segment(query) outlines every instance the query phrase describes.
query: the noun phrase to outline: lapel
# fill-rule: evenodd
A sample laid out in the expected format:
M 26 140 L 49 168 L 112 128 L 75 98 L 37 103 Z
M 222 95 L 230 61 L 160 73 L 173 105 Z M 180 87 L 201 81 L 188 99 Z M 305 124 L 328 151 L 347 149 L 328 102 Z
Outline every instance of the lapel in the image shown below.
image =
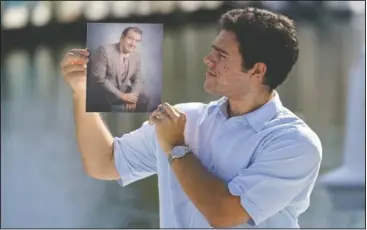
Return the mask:
M 115 55 L 113 58 L 115 58 L 113 59 L 117 61 L 115 62 L 116 74 L 116 82 L 118 87 L 120 88 L 121 86 L 121 79 L 122 75 L 121 77 L 122 67 L 120 57 L 120 43 L 118 42 L 115 46 L 116 50 Z

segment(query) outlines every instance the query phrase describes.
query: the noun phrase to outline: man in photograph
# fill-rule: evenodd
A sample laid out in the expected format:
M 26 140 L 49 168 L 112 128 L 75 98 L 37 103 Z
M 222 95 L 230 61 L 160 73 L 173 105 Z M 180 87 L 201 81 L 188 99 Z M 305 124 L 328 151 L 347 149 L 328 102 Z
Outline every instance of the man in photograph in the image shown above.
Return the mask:
M 129 27 L 123 30 L 120 40 L 118 43 L 101 46 L 98 49 L 91 51 L 90 61 L 88 65 L 87 96 L 87 112 L 129 112 L 140 111 L 144 112 L 147 106 L 148 98 L 142 93 L 143 89 L 143 79 L 141 67 L 141 58 L 136 49 L 142 39 L 143 33 L 138 27 Z
M 203 42 L 212 50 L 202 59 L 207 68 L 206 76 L 198 77 L 198 82 L 204 81 L 203 88 L 208 94 L 221 96 L 220 99 L 207 103 L 190 102 L 173 105 L 164 102 L 151 114 L 150 118 L 137 129 L 116 138 L 112 135 L 98 113 L 86 114 L 84 108 L 85 73 L 82 65 L 72 64 L 76 61 L 88 62 L 87 51 L 74 49 L 62 60 L 63 76 L 72 89 L 75 114 L 76 135 L 86 173 L 93 178 L 104 180 L 117 180 L 121 185 L 125 186 L 154 174 L 158 175 L 160 228 L 230 228 L 235 227 L 258 228 L 299 228 L 299 216 L 308 209 L 311 195 L 319 172 L 322 158 L 322 146 L 318 135 L 300 118 L 284 106 L 277 91 L 278 87 L 285 81 L 298 59 L 299 47 L 295 24 L 286 16 L 258 8 L 232 9 L 222 15 L 219 21 L 220 29 L 216 37 L 211 41 Z

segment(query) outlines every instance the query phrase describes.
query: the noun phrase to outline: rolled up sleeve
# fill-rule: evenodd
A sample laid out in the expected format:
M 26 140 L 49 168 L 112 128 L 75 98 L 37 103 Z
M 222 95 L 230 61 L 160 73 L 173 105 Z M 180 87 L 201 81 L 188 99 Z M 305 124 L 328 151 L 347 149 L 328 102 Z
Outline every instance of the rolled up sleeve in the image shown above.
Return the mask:
M 125 186 L 131 183 L 136 181 L 147 177 L 157 173 L 157 160 L 155 154 L 155 146 L 154 141 L 155 135 L 154 126 L 149 125 L 148 122 L 144 122 L 142 126 L 136 130 L 118 137 L 114 137 L 114 156 L 115 166 L 121 177 L 118 182 L 121 186 Z
M 290 202 L 308 186 L 314 183 L 318 174 L 321 161 L 321 149 L 310 142 L 291 140 L 280 140 L 260 151 L 252 164 L 247 168 L 241 170 L 241 172 L 228 183 L 228 188 L 232 195 L 240 196 L 241 204 L 251 218 L 248 224 L 255 226 L 260 224 L 290 204 Z

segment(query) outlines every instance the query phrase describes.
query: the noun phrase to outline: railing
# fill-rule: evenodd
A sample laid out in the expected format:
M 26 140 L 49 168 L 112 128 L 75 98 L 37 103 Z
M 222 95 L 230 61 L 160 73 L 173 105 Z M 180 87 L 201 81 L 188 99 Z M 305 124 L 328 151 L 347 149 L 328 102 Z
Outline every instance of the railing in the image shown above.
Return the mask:
M 146 16 L 154 14 L 159 14 L 164 15 L 179 12 L 188 13 L 200 10 L 214 10 L 220 7 L 224 1 L 31 1 L 1 1 L 2 21 L 2 28 L 7 29 L 19 29 L 29 25 L 36 27 L 43 26 L 54 21 L 62 23 L 68 23 L 82 19 L 90 21 L 96 21 L 111 18 L 117 19 L 122 18 L 127 18 L 131 16 Z
M 179 12 L 184 13 L 190 13 L 201 10 L 216 10 L 225 4 L 231 7 L 240 8 L 250 5 L 260 6 L 274 11 L 285 12 L 291 12 L 292 15 L 301 16 L 299 15 L 309 14 L 308 18 L 312 20 L 319 16 L 325 18 L 325 11 L 330 12 L 343 13 L 348 15 L 353 14 L 363 14 L 365 10 L 365 6 L 364 1 L 345 1 L 343 2 L 333 1 L 234 1 L 1 1 L 2 29 L 20 29 L 29 26 L 38 27 L 46 25 L 53 22 L 66 23 L 74 22 L 80 20 L 95 21 L 107 19 L 124 19 L 133 16 L 141 17 L 153 15 L 167 15 Z

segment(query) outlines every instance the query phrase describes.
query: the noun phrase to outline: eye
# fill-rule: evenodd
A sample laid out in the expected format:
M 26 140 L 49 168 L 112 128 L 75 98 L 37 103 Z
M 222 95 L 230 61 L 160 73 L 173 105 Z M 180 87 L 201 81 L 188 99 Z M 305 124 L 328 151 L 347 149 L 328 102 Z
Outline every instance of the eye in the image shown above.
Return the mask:
M 220 55 L 219 53 L 220 58 L 225 59 L 228 57 L 224 55 L 220 53 Z

